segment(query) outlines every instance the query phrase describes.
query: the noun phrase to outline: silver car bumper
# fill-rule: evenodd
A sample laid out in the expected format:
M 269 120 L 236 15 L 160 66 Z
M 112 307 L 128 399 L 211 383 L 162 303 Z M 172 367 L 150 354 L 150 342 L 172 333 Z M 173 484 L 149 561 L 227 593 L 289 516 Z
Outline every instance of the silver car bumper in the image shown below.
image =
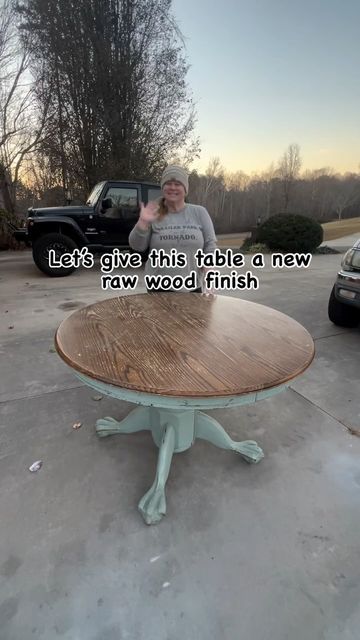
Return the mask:
M 350 272 L 341 270 L 338 274 L 335 284 L 335 296 L 338 301 L 344 303 L 360 308 L 360 272 Z

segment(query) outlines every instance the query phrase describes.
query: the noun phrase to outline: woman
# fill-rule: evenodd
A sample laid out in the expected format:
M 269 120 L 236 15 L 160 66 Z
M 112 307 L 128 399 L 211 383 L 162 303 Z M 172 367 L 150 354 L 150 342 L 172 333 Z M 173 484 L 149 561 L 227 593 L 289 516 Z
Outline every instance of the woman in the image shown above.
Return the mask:
M 181 166 L 171 165 L 164 170 L 161 180 L 161 185 L 163 196 L 158 202 L 149 202 L 145 207 L 142 203 L 139 219 L 129 236 L 129 244 L 132 249 L 141 253 L 149 249 L 162 250 L 170 256 L 171 249 L 175 248 L 177 253 L 184 253 L 186 257 L 186 267 L 153 267 L 148 259 L 145 266 L 145 275 L 179 276 L 188 277 L 193 270 L 196 274 L 196 280 L 194 288 L 190 289 L 182 288 L 181 292 L 190 291 L 200 292 L 206 290 L 203 283 L 204 269 L 198 267 L 195 258 L 195 253 L 200 249 L 205 253 L 211 253 L 218 247 L 212 221 L 206 209 L 199 205 L 185 203 L 185 197 L 188 192 L 188 174 Z M 157 289 L 162 291 L 166 289 Z

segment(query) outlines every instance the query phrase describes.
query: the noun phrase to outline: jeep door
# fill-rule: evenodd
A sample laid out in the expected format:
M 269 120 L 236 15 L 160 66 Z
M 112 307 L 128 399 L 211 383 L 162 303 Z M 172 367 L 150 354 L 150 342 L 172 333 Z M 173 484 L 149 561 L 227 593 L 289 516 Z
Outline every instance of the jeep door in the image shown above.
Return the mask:
M 143 188 L 143 202 L 146 203 L 157 200 L 161 197 L 162 193 L 160 186 L 152 185 L 144 185 Z
M 101 243 L 105 245 L 128 246 L 128 239 L 130 232 L 136 223 L 138 219 L 140 207 L 139 203 L 140 199 L 140 186 L 123 184 L 119 186 L 110 183 L 102 196 L 102 202 L 105 202 L 106 207 L 100 207 L 97 221 Z

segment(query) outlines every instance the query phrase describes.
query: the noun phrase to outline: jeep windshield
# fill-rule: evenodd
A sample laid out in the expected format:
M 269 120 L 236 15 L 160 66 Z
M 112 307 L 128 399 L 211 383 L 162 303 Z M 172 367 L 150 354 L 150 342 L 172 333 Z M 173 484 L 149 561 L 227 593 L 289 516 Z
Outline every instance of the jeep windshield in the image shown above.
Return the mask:
M 94 207 L 98 200 L 101 192 L 105 183 L 106 182 L 103 182 L 96 184 L 92 190 L 86 202 L 86 205 Z

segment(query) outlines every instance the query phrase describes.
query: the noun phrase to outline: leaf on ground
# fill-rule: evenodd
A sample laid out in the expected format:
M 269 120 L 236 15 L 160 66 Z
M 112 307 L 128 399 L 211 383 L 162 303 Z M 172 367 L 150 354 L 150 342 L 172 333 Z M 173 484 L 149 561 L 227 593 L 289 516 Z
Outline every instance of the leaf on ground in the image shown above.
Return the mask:
M 92 396 L 92 400 L 97 401 L 103 400 L 102 399 L 103 396 L 99 395 L 94 395 L 96 396 Z
M 75 430 L 79 429 L 80 427 L 81 429 L 82 424 L 81 422 L 77 422 L 73 424 L 72 428 Z

